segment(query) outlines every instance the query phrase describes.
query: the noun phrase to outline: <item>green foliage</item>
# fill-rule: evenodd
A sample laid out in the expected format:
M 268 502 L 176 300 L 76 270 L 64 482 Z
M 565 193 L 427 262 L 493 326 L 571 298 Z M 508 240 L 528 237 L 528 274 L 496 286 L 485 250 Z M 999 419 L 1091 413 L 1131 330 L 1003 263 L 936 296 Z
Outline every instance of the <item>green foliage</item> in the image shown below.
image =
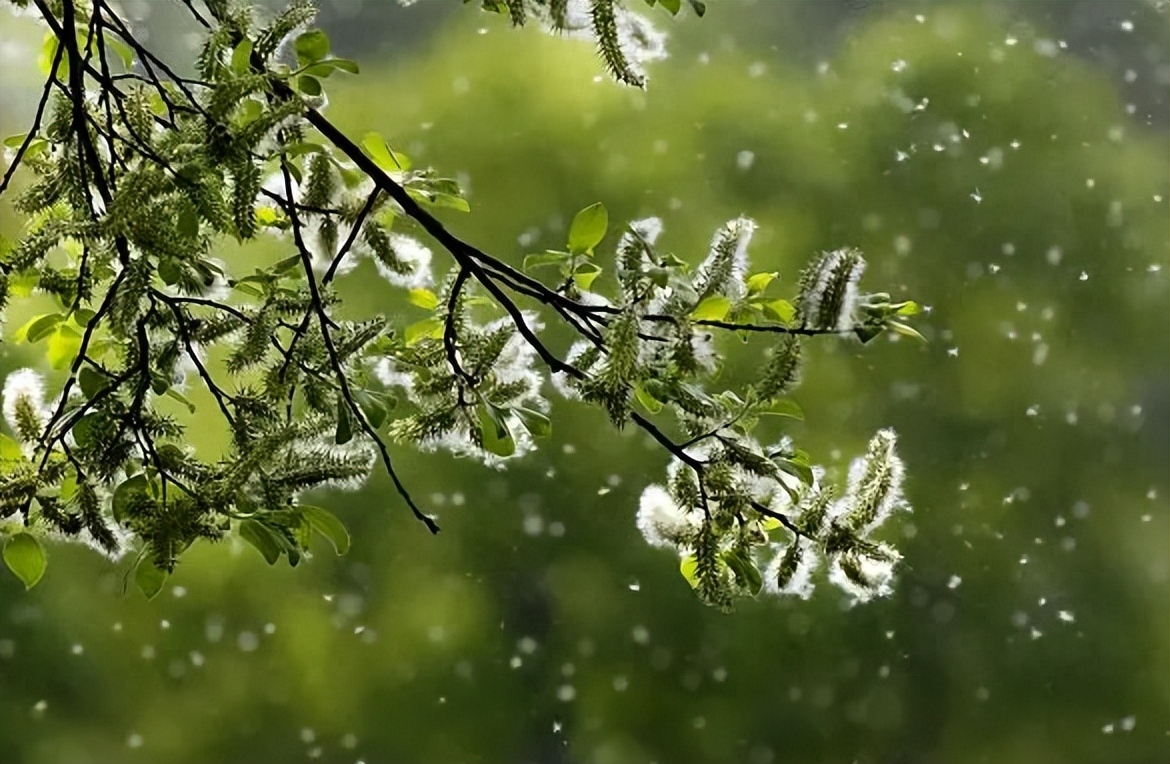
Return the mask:
M 374 131 L 355 144 L 322 115 L 323 79 L 358 67 L 334 56 L 326 33 L 306 27 L 312 7 L 296 2 L 260 28 L 247 8 L 213 3 L 196 82 L 159 77 L 169 70 L 121 24 L 95 28 L 155 65 L 124 88 L 70 44 L 67 30 L 87 25 L 81 8 L 68 1 L 59 7 L 37 4 L 74 75 L 48 115 L 22 138 L 23 163 L 34 177 L 17 202 L 28 218 L 25 234 L 0 258 L 0 273 L 53 296 L 58 309 L 33 318 L 16 335 L 20 342 L 44 346 L 48 364 L 66 375 L 52 404 L 38 373 L 23 369 L 5 381 L 4 412 L 17 444 L 4 463 L 2 519 L 20 517 L 9 529 L 9 566 L 30 586 L 44 571 L 35 535 L 84 538 L 114 557 L 136 550 L 135 584 L 148 598 L 157 595 L 180 556 L 196 543 L 237 535 L 270 563 L 300 564 L 317 532 L 344 554 L 349 534 L 334 516 L 301 500 L 315 488 L 359 486 L 379 460 L 414 515 L 435 532 L 438 525 L 412 500 L 391 459 L 389 443 L 472 456 L 494 467 L 525 454 L 552 431 L 545 381 L 602 408 L 617 427 L 632 424 L 650 434 L 676 461 L 670 487 L 675 514 L 699 519 L 644 533 L 694 557 L 696 589 L 705 601 L 728 608 L 736 596 L 756 596 L 766 584 L 758 551 L 771 549 L 769 519 L 815 544 L 865 597 L 886 586 L 865 569 L 866 560 L 894 561 L 896 555 L 863 539 L 895 505 L 899 475 L 891 446 L 873 453 L 869 470 L 841 512 L 853 519 L 798 533 L 791 517 L 819 482 L 807 456 L 784 442 L 764 449 L 752 434 L 762 416 L 801 416 L 788 394 L 798 378 L 801 336 L 855 333 L 865 340 L 887 329 L 904 332 L 914 304 L 857 292 L 863 258 L 853 250 L 824 254 L 807 270 L 794 303 L 766 294 L 777 273 L 749 273 L 747 249 L 756 223 L 741 217 L 721 227 L 697 268 L 655 246 L 661 224 L 652 219 L 631 223 L 617 242 L 611 285 L 596 254 L 611 226 L 606 206 L 596 202 L 575 214 L 563 249 L 530 255 L 522 272 L 452 236 L 429 209 L 469 210 L 456 182 L 419 169 Z M 641 85 L 640 61 L 653 59 L 661 39 L 648 23 L 611 0 L 592 0 L 591 19 L 604 59 L 617 80 Z M 428 317 L 403 322 L 380 315 L 344 319 L 334 285 L 363 259 Z M 720 387 L 716 331 L 766 339 L 775 345 L 757 380 L 737 391 Z M 245 275 L 211 255 L 228 236 L 243 244 L 271 236 L 286 252 Z M 228 452 L 210 459 L 184 443 L 190 420 L 174 416 L 168 399 L 231 435 Z M 485 4 L 521 25 L 532 15 L 565 22 L 563 5 L 517 2 Z M 580 338 L 567 354 L 556 353 L 537 334 L 554 320 Z M 451 269 L 433 290 L 432 255 L 423 233 L 449 254 Z M 525 271 L 555 266 L 558 280 L 546 284 Z M 288 47 L 297 68 L 277 54 Z M 673 15 L 682 4 L 659 2 Z

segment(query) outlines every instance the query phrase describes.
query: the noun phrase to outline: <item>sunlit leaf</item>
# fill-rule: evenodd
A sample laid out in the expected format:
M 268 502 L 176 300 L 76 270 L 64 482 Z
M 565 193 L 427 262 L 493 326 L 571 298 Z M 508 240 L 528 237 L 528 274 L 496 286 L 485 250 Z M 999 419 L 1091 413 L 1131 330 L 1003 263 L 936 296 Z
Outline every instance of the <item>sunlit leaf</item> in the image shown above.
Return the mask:
M 3 558 L 8 568 L 24 583 L 26 590 L 36 585 L 43 576 L 47 566 L 47 559 L 44 549 L 37 538 L 26 532 L 20 532 L 8 538 L 3 548 Z
M 303 33 L 297 37 L 294 45 L 298 61 L 302 64 L 314 63 L 319 61 L 329 54 L 330 42 L 326 33 L 319 29 L 313 29 Z
M 691 318 L 695 320 L 722 321 L 727 315 L 732 305 L 731 298 L 719 295 L 712 295 L 702 300 L 691 313 Z
M 926 343 L 927 341 L 923 335 L 913 328 L 901 322 L 889 321 L 887 325 L 889 329 L 898 334 Z
M 438 298 L 433 291 L 425 288 L 414 288 L 409 290 L 407 298 L 410 303 L 426 310 L 433 310 L 438 307 L 439 303 Z
M 579 211 L 574 218 L 570 227 L 568 237 L 568 248 L 571 253 L 576 254 L 592 253 L 593 248 L 603 240 L 608 227 L 608 213 L 605 207 L 601 202 L 597 202 Z

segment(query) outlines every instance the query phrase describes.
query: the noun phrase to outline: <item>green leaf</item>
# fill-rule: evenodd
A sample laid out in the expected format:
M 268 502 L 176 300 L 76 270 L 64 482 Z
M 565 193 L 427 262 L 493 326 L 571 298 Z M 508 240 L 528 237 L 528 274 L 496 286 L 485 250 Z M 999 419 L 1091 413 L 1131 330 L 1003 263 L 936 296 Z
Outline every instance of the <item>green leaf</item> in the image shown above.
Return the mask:
M 94 413 L 89 413 L 74 424 L 70 431 L 78 446 L 84 448 L 88 448 L 95 445 L 95 428 L 99 423 L 101 419 L 101 415 Z
M 488 404 L 479 406 L 480 428 L 484 449 L 490 453 L 506 458 L 514 455 L 516 447 L 514 439 L 503 418 L 494 406 Z
M 307 75 L 302 75 L 297 78 L 297 86 L 301 93 L 312 97 L 321 96 L 323 89 L 320 82 L 315 76 Z
M 78 375 L 78 383 L 83 395 L 87 400 L 91 400 L 106 387 L 106 378 L 90 366 L 83 366 Z
M 594 262 L 584 262 L 577 266 L 576 270 L 573 276 L 573 280 L 577 287 L 583 291 L 589 291 L 592 284 L 602 272 L 604 270 Z
M 789 301 L 782 299 L 766 301 L 763 305 L 765 311 L 777 320 L 786 325 L 791 323 L 795 318 L 795 309 Z
M 783 527 L 783 523 L 778 518 L 764 515 L 766 516 L 760 516 L 759 523 L 761 529 L 766 532 L 770 532 Z
M 48 340 L 46 351 L 46 357 L 53 369 L 61 370 L 70 367 L 79 352 L 81 347 L 82 337 L 77 331 L 65 324 L 60 324 Z
M 343 555 L 347 553 L 351 543 L 349 534 L 343 523 L 332 513 L 316 506 L 300 505 L 298 508 L 313 530 L 325 537 L 332 545 L 338 555 Z
M 408 300 L 410 303 L 426 310 L 433 310 L 438 307 L 439 303 L 438 298 L 433 291 L 423 288 L 414 288 L 409 290 L 408 295 Z
M 167 571 L 159 568 L 148 558 L 144 558 L 138 564 L 135 573 L 135 583 L 147 600 L 151 600 L 160 593 L 169 575 Z
M 259 551 L 269 565 L 275 565 L 285 545 L 281 538 L 271 529 L 262 523 L 252 519 L 246 519 L 240 523 L 238 531 L 241 537 Z
M 431 207 L 452 209 L 463 212 L 470 212 L 470 205 L 468 201 L 462 197 L 457 195 L 445 193 L 434 193 L 428 202 Z
M 355 399 L 367 420 L 374 429 L 380 428 L 387 418 L 388 412 L 385 400 L 381 397 L 364 390 L 358 390 L 353 393 Z
M 906 301 L 889 305 L 890 310 L 894 311 L 894 315 L 902 317 L 910 317 L 918 314 L 922 312 L 922 307 L 917 303 L 913 301 Z
M 352 439 L 354 434 L 353 427 L 352 414 L 344 395 L 339 393 L 337 400 L 337 423 L 335 435 L 335 443 L 339 445 L 347 443 Z
M 701 0 L 687 0 L 695 12 L 697 16 L 702 17 L 706 14 L 706 4 Z
M 578 254 L 592 253 L 593 248 L 603 240 L 608 227 L 608 212 L 602 203 L 598 202 L 583 209 L 577 213 L 570 227 L 568 237 L 568 248 L 571 253 Z
M 46 32 L 39 52 L 37 64 L 42 76 L 47 77 L 51 74 L 54 59 L 57 52 L 58 40 L 54 32 Z M 57 73 L 58 79 L 66 80 L 68 72 L 68 56 L 63 55 L 58 65 Z
M 0 433 L 0 462 L 19 462 L 24 461 L 24 455 L 20 445 L 15 439 L 3 433 Z
M 406 156 L 393 151 L 378 132 L 369 132 L 362 138 L 361 145 L 372 160 L 383 170 L 404 172 L 410 169 L 410 163 Z
M 538 267 L 553 265 L 562 265 L 568 262 L 571 256 L 569 253 L 549 250 L 543 253 L 537 253 L 528 255 L 524 258 L 523 265 L 523 270 L 528 271 Z
M 132 69 L 135 56 L 133 49 L 123 41 L 112 35 L 104 35 L 104 44 L 115 52 L 121 60 L 126 70 L 129 71 Z
M 750 591 L 753 596 L 758 594 L 762 587 L 762 576 L 757 566 L 743 550 L 732 550 L 723 555 L 724 560 L 732 571 L 739 585 Z
M 356 74 L 360 71 L 357 63 L 348 59 L 338 58 L 328 58 L 306 67 L 303 71 L 304 74 L 309 74 L 317 77 L 326 78 L 330 76 L 334 70 L 341 70 L 349 73 Z
M 18 149 L 24 142 L 27 136 L 27 133 L 23 133 L 10 136 L 4 139 L 3 146 L 10 149 Z
M 47 564 L 46 554 L 40 542 L 33 536 L 26 532 L 20 532 L 10 537 L 5 544 L 3 551 L 3 558 L 8 568 L 24 583 L 26 590 L 30 589 L 37 584 L 44 574 Z
M 531 435 L 535 437 L 545 437 L 551 434 L 552 430 L 552 423 L 548 416 L 538 411 L 522 407 L 513 408 L 514 412 Z
M 283 214 L 279 212 L 274 208 L 265 206 L 257 206 L 255 212 L 255 217 L 256 221 L 259 226 L 273 226 L 278 224 L 284 220 Z M 295 257 L 299 262 L 299 255 Z
M 249 38 L 245 37 L 235 48 L 233 51 L 230 64 L 231 70 L 237 74 L 243 74 L 248 72 L 251 68 L 250 58 L 253 50 L 253 41 Z
M 731 299 L 727 297 L 719 295 L 713 295 L 702 300 L 696 307 L 691 314 L 691 318 L 695 320 L 701 320 L 722 321 L 727 315 L 732 305 Z
M 146 494 L 149 484 L 145 474 L 139 474 L 129 478 L 116 487 L 112 496 L 112 513 L 115 520 L 120 523 L 124 522 L 128 516 L 128 512 L 135 499 Z
M 891 330 L 898 334 L 926 343 L 927 341 L 923 335 L 913 328 L 901 322 L 890 321 L 886 324 Z
M 756 412 L 760 415 L 768 415 L 792 418 L 803 421 L 804 417 L 801 407 L 795 401 L 790 398 L 781 398 L 771 402 L 766 406 L 761 408 Z
M 658 414 L 662 409 L 664 404 L 647 391 L 641 384 L 635 386 L 634 391 L 635 400 L 646 410 L 652 414 Z
M 195 405 L 181 393 L 173 387 L 169 387 L 165 392 L 166 396 L 171 398 L 184 405 L 187 409 L 189 413 L 194 413 L 196 409 Z
M 814 481 L 814 476 L 811 466 L 805 461 L 797 459 L 779 458 L 774 460 L 780 470 L 796 477 L 806 485 L 812 485 Z
M 764 272 L 751 275 L 746 281 L 746 285 L 749 296 L 755 296 L 763 293 L 771 282 L 779 276 L 778 272 Z
M 35 319 L 27 325 L 27 329 L 21 328 L 24 332 L 26 340 L 30 343 L 36 343 L 50 335 L 64 318 L 63 314 L 57 313 L 43 315 Z
M 302 65 L 317 62 L 323 59 L 328 55 L 330 48 L 330 42 L 326 33 L 318 28 L 300 34 L 295 41 L 295 49 L 298 60 Z
M 697 572 L 697 560 L 694 554 L 690 554 L 683 556 L 680 562 L 680 572 L 689 585 L 694 589 L 698 589 L 699 583 Z
M 681 8 L 681 0 L 658 0 L 658 4 L 668 11 L 672 15 L 677 15 Z
M 443 319 L 432 317 L 408 326 L 404 331 L 404 340 L 408 346 L 412 346 L 425 339 L 442 339 L 445 325 Z

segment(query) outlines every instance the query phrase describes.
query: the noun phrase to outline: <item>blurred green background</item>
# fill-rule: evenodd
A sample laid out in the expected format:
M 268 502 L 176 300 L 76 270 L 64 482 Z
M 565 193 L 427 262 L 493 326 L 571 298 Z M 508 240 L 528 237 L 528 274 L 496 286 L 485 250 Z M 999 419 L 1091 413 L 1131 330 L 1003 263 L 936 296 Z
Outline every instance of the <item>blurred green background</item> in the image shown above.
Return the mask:
M 725 616 L 698 603 L 668 553 L 647 547 L 632 524 L 639 491 L 661 476 L 666 457 L 636 431 L 615 432 L 598 411 L 558 403 L 554 438 L 505 473 L 439 455 L 396 454 L 416 495 L 440 517 L 445 533 L 431 539 L 378 475 L 360 492 L 319 497 L 347 521 L 356 543 L 345 559 L 324 548 L 301 569 L 268 568 L 256 552 L 231 543 L 194 549 L 155 602 L 122 591 L 127 566 L 74 547 L 55 545 L 46 579 L 28 594 L 12 576 L 0 576 L 0 762 L 145 762 L 750 762 L 1001 762 L 1139 764 L 1170 761 L 1170 123 L 1168 15 L 1153 2 L 710 2 L 707 19 L 654 17 L 671 34 L 669 60 L 653 65 L 646 93 L 612 85 L 587 44 L 509 28 L 504 19 L 432 0 L 404 10 L 389 0 L 334 0 L 321 17 L 339 53 L 362 61 L 362 76 L 333 84 L 329 114 L 356 136 L 378 129 L 414 158 L 466 182 L 473 213 L 447 219 L 457 233 L 508 260 L 560 243 L 571 212 L 600 199 L 617 221 L 656 213 L 665 219 L 664 246 L 696 262 L 717 225 L 743 212 L 761 223 L 752 251 L 758 270 L 779 270 L 786 284 L 815 250 L 857 245 L 871 261 L 865 283 L 933 306 L 920 325 L 931 342 L 816 343 L 798 398 L 808 421 L 793 433 L 825 464 L 845 464 L 878 426 L 899 430 L 914 511 L 885 530 L 906 556 L 894 597 L 851 609 L 827 584 L 809 602 L 764 598 Z M 22 131 L 36 95 L 36 27 L 0 13 L 4 134 Z M 170 2 L 128 2 L 174 61 L 189 55 Z M 413 315 L 359 272 L 348 284 L 354 309 Z M 33 353 L 0 345 L 0 374 L 37 361 Z M 730 374 L 759 349 L 730 347 Z M 19 223 L 5 206 L 0 218 L 7 234 Z

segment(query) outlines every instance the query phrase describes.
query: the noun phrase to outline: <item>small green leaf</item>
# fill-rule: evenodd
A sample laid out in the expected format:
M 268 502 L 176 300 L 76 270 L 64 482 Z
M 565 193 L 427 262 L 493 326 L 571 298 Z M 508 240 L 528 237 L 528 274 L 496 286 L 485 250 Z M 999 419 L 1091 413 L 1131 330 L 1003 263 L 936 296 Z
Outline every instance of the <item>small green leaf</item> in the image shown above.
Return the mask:
M 138 563 L 135 573 L 135 583 L 147 600 L 151 600 L 160 593 L 169 575 L 168 572 L 155 566 L 149 558 L 144 558 Z
M 387 418 L 388 413 L 385 401 L 382 397 L 371 393 L 365 390 L 357 390 L 354 394 L 355 399 L 367 420 L 374 429 L 380 428 Z
M 777 320 L 786 325 L 791 323 L 795 317 L 795 309 L 789 301 L 781 299 L 764 302 L 765 311 Z
M 432 317 L 408 326 L 404 331 L 404 340 L 408 346 L 412 346 L 425 339 L 442 339 L 445 325 L 442 319 Z
M 652 414 L 658 414 L 662 409 L 664 404 L 647 391 L 641 384 L 635 386 L 634 390 L 635 400 L 646 410 Z
M 52 369 L 62 370 L 70 367 L 80 350 L 82 337 L 76 330 L 65 324 L 59 324 L 56 330 L 49 338 L 46 349 L 46 357 Z
M 302 75 L 297 78 L 297 85 L 300 92 L 308 96 L 312 97 L 321 96 L 323 89 L 320 82 L 315 76 L 307 75 Z
M 444 193 L 434 193 L 428 202 L 431 207 L 453 209 L 462 212 L 470 212 L 470 205 L 468 201 L 462 197 L 457 195 Z
M 106 382 L 105 377 L 90 366 L 83 366 L 78 375 L 78 383 L 84 397 L 89 400 L 95 397 L 100 391 L 106 387 Z
M 404 172 L 410 169 L 410 163 L 406 156 L 393 151 L 378 132 L 369 132 L 363 138 L 361 144 L 372 160 L 383 170 Z
M 117 486 L 114 491 L 111 504 L 113 517 L 120 524 L 127 518 L 127 514 L 135 499 L 146 494 L 149 484 L 145 474 L 139 474 L 129 478 Z
M 53 313 L 40 316 L 29 324 L 25 332 L 25 338 L 30 343 L 36 343 L 50 335 L 64 318 L 63 314 L 57 313 Z
M 780 275 L 776 272 L 764 272 L 751 275 L 746 281 L 746 285 L 749 296 L 753 296 L 761 294 L 765 291 L 770 283 Z
M 688 0 L 690 4 L 698 17 L 703 17 L 706 12 L 706 4 L 701 0 Z
M 343 523 L 332 513 L 316 506 L 300 505 L 299 509 L 313 530 L 325 537 L 332 545 L 339 556 L 347 553 L 351 543 L 349 534 Z
M 274 208 L 265 206 L 257 206 L 255 212 L 255 217 L 256 221 L 259 226 L 274 226 L 282 222 L 284 219 L 283 215 Z M 299 255 L 295 257 L 299 261 Z
M 118 55 L 127 71 L 132 69 L 135 56 L 133 49 L 127 44 L 113 35 L 104 35 L 104 44 L 112 49 Z
M 326 78 L 332 74 L 334 70 L 341 70 L 349 73 L 356 74 L 360 71 L 357 63 L 348 59 L 338 58 L 327 58 L 319 61 L 305 68 L 302 73 L 313 75 L 317 77 Z
M 672 16 L 677 15 L 681 8 L 681 0 L 658 0 L 658 4 L 668 11 Z
M 762 530 L 766 532 L 770 532 L 783 527 L 783 523 L 778 518 L 770 516 L 761 516 L 759 523 Z
M 33 536 L 26 532 L 20 532 L 10 537 L 5 544 L 3 551 L 3 558 L 8 568 L 24 583 L 26 590 L 30 589 L 37 584 L 44 574 L 47 564 L 46 554 L 40 542 Z
M 412 304 L 425 310 L 433 310 L 438 307 L 439 303 L 438 298 L 433 291 L 425 288 L 414 288 L 409 290 L 408 295 L 408 301 Z
M 169 387 L 165 392 L 166 396 L 171 398 L 184 405 L 187 409 L 189 413 L 194 413 L 196 409 L 195 405 L 181 393 L 173 387 Z
M 234 48 L 230 62 L 231 70 L 237 74 L 243 74 L 248 72 L 251 68 L 250 58 L 253 50 L 253 41 L 246 37 Z
M 514 439 L 503 418 L 493 405 L 487 404 L 479 407 L 480 428 L 484 449 L 490 453 L 506 458 L 512 456 L 515 452 L 516 448 Z
M 694 554 L 689 554 L 681 558 L 680 565 L 680 572 L 689 585 L 694 589 L 698 589 L 699 583 L 697 572 L 697 560 Z
M 913 328 L 901 322 L 889 321 L 887 324 L 888 328 L 898 334 L 926 343 L 927 341 L 923 335 Z
M 38 68 L 42 76 L 46 77 L 50 75 L 54 59 L 56 55 L 58 46 L 58 40 L 54 32 L 46 32 L 38 57 Z M 58 64 L 57 77 L 63 80 L 68 76 L 68 56 L 62 56 Z
M 795 401 L 790 398 L 782 398 L 770 402 L 767 406 L 761 408 L 756 412 L 760 415 L 768 415 L 792 418 L 803 421 L 804 417 L 801 407 Z
M 354 434 L 352 416 L 348 403 L 343 395 L 339 394 L 337 400 L 337 423 L 335 435 L 335 443 L 339 445 L 347 443 L 352 439 Z
M 274 565 L 279 558 L 284 545 L 278 535 L 267 526 L 253 519 L 246 519 L 239 524 L 239 536 L 259 551 L 269 565 Z
M 727 315 L 732 305 L 732 301 L 727 297 L 719 295 L 713 295 L 702 300 L 693 311 L 691 315 L 692 319 L 697 320 L 722 321 Z
M 587 207 L 578 212 L 571 224 L 568 236 L 568 248 L 571 253 L 576 254 L 592 253 L 593 248 L 603 240 L 608 227 L 608 213 L 604 205 L 599 202 Z
M 530 434 L 535 437 L 545 437 L 551 434 L 552 430 L 552 423 L 548 416 L 538 411 L 522 407 L 517 407 L 513 411 L 521 421 Z
M 330 48 L 330 41 L 325 32 L 319 29 L 313 29 L 299 35 L 295 42 L 295 49 L 298 60 L 301 64 L 315 63 L 323 59 L 328 55 Z
M 762 576 L 757 566 L 743 550 L 737 551 L 733 550 L 724 554 L 724 560 L 732 571 L 739 585 L 747 589 L 753 596 L 758 594 L 762 587 Z
M 18 149 L 24 142 L 27 137 L 27 133 L 23 133 L 10 136 L 4 139 L 3 146 L 10 149 Z
M 922 312 L 922 307 L 917 303 L 913 301 L 904 301 L 906 302 L 896 303 L 889 306 L 890 310 L 894 311 L 894 315 L 902 317 L 910 317 L 918 314 Z
M 569 253 L 554 251 L 550 250 L 543 253 L 537 253 L 528 255 L 524 258 L 523 265 L 523 270 L 528 271 L 542 266 L 557 265 L 562 265 L 568 262 L 571 256 Z
M 95 428 L 99 425 L 101 419 L 101 415 L 96 413 L 89 413 L 83 417 L 71 428 L 70 432 L 79 447 L 84 448 L 88 448 L 94 446 L 96 442 Z
M 24 455 L 20 445 L 16 440 L 6 434 L 0 433 L 0 462 L 19 462 L 24 461 Z
M 584 262 L 577 266 L 576 270 L 573 276 L 573 281 L 581 291 L 589 291 L 592 284 L 602 272 L 604 270 L 594 262 Z
M 774 460 L 780 470 L 796 477 L 806 485 L 812 485 L 815 480 L 811 466 L 806 462 L 802 460 L 785 458 L 779 458 Z

